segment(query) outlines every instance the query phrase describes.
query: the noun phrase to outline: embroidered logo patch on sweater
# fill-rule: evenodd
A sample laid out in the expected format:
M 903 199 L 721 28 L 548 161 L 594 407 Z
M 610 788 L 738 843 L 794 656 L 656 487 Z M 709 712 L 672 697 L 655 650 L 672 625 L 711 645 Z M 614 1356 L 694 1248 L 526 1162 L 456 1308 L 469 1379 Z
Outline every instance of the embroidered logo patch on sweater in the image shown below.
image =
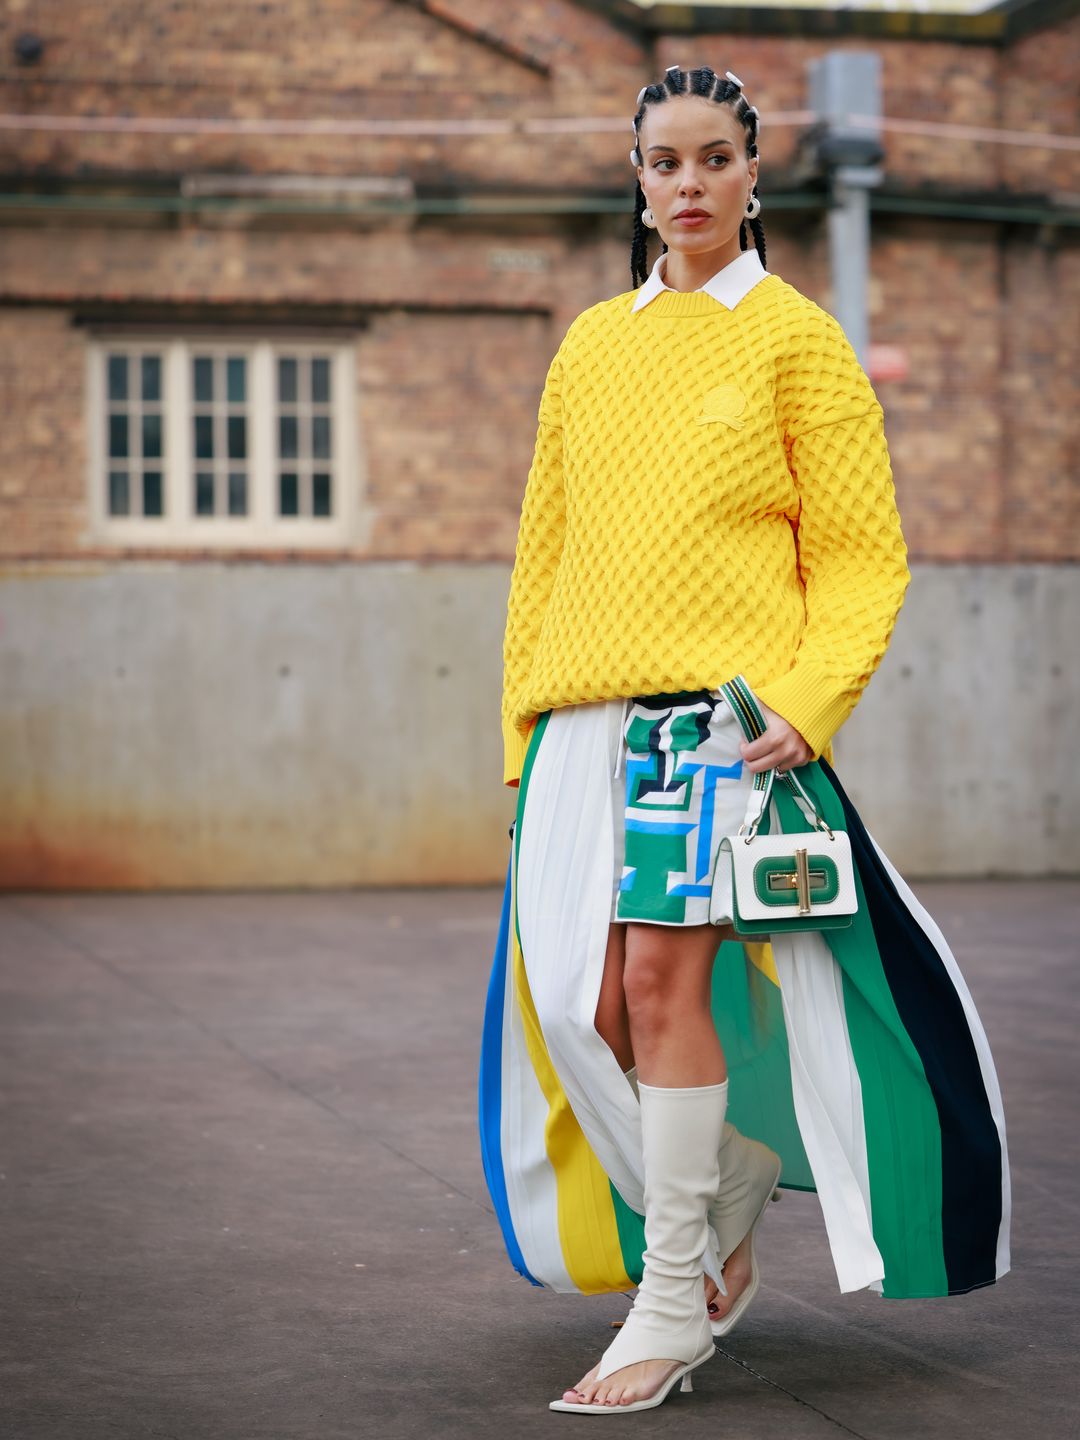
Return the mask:
M 743 416 L 746 406 L 746 399 L 741 390 L 729 383 L 714 388 L 705 395 L 701 413 L 698 417 L 698 424 L 722 422 L 737 430 L 741 430 L 744 425 Z

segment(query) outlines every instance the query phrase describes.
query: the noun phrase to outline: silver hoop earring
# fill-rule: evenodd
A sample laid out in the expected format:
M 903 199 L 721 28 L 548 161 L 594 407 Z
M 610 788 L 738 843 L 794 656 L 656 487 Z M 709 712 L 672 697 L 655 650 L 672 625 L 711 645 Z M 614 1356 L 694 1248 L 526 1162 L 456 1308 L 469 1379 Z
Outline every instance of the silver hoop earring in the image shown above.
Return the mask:
M 655 218 L 651 207 L 646 206 L 641 213 L 641 219 L 643 224 L 648 228 L 653 229 L 657 228 Z
M 746 208 L 746 219 L 752 219 L 757 218 L 761 211 L 761 204 L 760 200 L 757 196 L 753 196 L 748 202 Z

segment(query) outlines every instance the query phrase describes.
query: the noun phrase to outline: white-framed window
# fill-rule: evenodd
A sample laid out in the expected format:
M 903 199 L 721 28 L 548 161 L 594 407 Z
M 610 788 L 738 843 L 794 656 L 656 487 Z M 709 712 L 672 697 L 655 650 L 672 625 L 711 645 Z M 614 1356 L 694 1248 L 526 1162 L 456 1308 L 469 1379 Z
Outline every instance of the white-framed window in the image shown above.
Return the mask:
M 215 334 L 159 336 L 118 332 L 93 334 L 88 347 L 88 412 L 92 526 L 97 537 L 132 545 L 286 547 L 355 544 L 363 541 L 354 348 L 339 339 L 248 338 Z

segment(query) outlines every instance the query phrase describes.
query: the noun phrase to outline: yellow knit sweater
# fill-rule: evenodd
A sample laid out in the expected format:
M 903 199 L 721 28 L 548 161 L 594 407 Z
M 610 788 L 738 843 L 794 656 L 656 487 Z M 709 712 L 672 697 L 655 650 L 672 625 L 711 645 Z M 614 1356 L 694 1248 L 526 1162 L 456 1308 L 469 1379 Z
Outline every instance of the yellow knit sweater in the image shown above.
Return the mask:
M 879 402 L 837 320 L 782 279 L 770 273 L 729 311 L 705 293 L 664 291 L 636 314 L 631 291 L 589 308 L 571 324 L 550 366 L 540 405 L 536 448 L 523 499 L 504 641 L 503 724 L 506 784 L 517 784 L 535 716 L 550 708 L 632 695 L 717 687 L 741 671 L 758 697 L 798 729 L 818 757 L 856 704 L 887 646 L 910 577 Z

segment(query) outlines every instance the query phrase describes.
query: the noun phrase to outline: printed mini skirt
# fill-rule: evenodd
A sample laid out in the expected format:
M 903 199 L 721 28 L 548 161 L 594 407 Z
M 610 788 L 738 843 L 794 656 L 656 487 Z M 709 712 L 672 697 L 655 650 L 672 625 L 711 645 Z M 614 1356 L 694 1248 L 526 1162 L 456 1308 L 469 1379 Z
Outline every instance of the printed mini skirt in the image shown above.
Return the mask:
M 621 731 L 612 781 L 612 811 L 615 833 L 615 869 L 610 920 L 678 926 L 708 924 L 713 879 L 721 839 L 736 832 L 743 819 L 755 776 L 745 768 L 739 746 L 745 735 L 721 690 L 702 690 L 635 696 L 622 703 Z M 569 723 L 571 715 L 553 711 L 550 724 Z

